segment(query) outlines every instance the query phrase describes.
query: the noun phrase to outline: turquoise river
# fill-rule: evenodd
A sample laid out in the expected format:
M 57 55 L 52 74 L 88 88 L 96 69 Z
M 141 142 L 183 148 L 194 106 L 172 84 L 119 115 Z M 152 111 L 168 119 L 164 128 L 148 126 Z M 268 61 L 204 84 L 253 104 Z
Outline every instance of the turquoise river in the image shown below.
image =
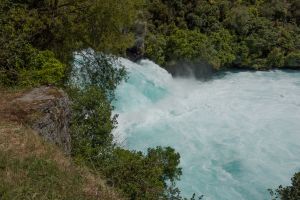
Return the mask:
M 290 185 L 290 179 L 295 172 L 300 171 L 300 72 L 278 70 L 266 72 L 225 72 L 209 81 L 203 82 L 190 78 L 182 79 L 174 78 L 166 71 L 152 62 L 144 59 L 138 65 L 125 59 L 120 59 L 121 63 L 128 69 L 130 79 L 118 86 L 116 93 L 117 99 L 115 112 L 119 114 L 118 120 L 119 124 L 114 133 L 118 142 L 127 148 L 144 151 L 149 147 L 154 147 L 160 145 L 173 147 L 180 153 L 183 175 L 178 185 L 184 195 L 190 197 L 193 193 L 204 195 L 205 200 L 256 200 L 270 199 L 268 188 L 274 189 L 280 185 Z

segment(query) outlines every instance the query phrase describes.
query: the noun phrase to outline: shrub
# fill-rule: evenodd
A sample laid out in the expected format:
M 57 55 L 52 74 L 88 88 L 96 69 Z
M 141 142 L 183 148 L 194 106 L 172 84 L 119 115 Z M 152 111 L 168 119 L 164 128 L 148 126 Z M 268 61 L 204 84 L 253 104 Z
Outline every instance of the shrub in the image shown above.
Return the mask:
M 283 67 L 284 65 L 284 58 L 285 60 L 284 54 L 280 48 L 274 48 L 269 54 L 267 58 L 267 63 L 268 67 Z
M 121 66 L 116 57 L 97 52 L 91 49 L 87 49 L 80 52 L 75 53 L 75 56 L 73 68 L 70 79 L 70 85 L 83 89 L 91 86 L 96 87 L 103 91 L 107 96 L 107 97 L 111 102 L 114 98 L 114 91 L 119 84 L 125 79 L 125 81 L 127 77 L 127 73 L 124 66 Z
M 178 180 L 181 173 L 181 168 L 178 167 L 180 160 L 180 155 L 171 148 L 169 147 L 164 148 L 160 147 L 148 149 L 147 155 L 141 152 L 125 150 L 120 148 L 115 148 L 111 156 L 105 159 L 103 172 L 107 178 L 110 184 L 119 188 L 131 199 L 168 199 L 167 196 L 173 196 L 168 193 L 169 183 L 174 186 L 176 180 Z
M 279 186 L 279 188 L 274 192 L 273 190 L 269 190 L 271 195 L 273 198 L 273 200 L 279 199 L 284 200 L 299 200 L 300 198 L 300 172 L 298 173 L 296 173 L 291 180 L 292 180 L 292 185 L 290 186 L 282 187 L 284 186 Z
M 231 35 L 229 31 L 225 29 L 221 29 L 216 32 L 212 32 L 209 36 L 209 38 L 213 45 L 213 47 L 217 52 L 217 57 L 220 61 L 220 66 L 225 66 L 223 65 L 231 64 L 235 59 L 236 58 L 235 55 L 236 47 L 235 49 L 234 37 L 235 36 Z
M 165 56 L 166 50 L 167 41 L 165 36 L 161 35 L 149 35 L 146 40 L 146 45 L 145 43 L 146 51 L 146 56 L 153 60 L 154 60 L 160 65 L 164 65 L 166 60 Z
M 170 36 L 168 44 L 168 53 L 167 53 L 169 60 L 175 59 L 176 60 L 192 61 L 197 60 L 205 61 L 217 68 L 220 65 L 219 60 L 216 56 L 216 51 L 213 47 L 207 36 L 203 34 L 198 31 L 184 30 L 178 30 Z
M 64 74 L 66 66 L 56 59 L 53 52 L 47 50 L 45 51 L 41 51 L 33 50 L 32 54 L 28 54 L 30 55 L 28 63 L 23 63 L 27 66 L 23 66 L 22 65 L 22 64 L 17 63 L 17 66 L 20 65 L 22 66 L 18 68 L 18 81 L 20 85 L 25 86 L 34 86 L 46 84 L 53 84 L 60 83 L 60 82 L 64 76 Z
M 104 151 L 107 147 L 112 145 L 113 135 L 110 133 L 116 124 L 116 117 L 111 117 L 112 107 L 106 97 L 105 93 L 97 87 L 91 86 L 83 90 L 74 90 L 70 93 L 73 102 L 72 107 L 72 122 L 71 126 L 72 146 L 72 154 L 79 160 L 86 162 L 87 164 L 97 162 L 99 158 L 100 153 Z
M 6 67 L 2 66 L 1 69 L 1 84 L 8 85 L 33 86 L 36 86 L 46 84 L 59 84 L 64 77 L 66 66 L 57 59 L 56 58 L 53 52 L 47 50 L 45 51 L 40 51 L 32 47 L 31 45 L 25 43 L 23 44 L 19 44 L 16 46 L 10 46 L 10 50 L 16 53 L 9 56 L 8 62 Z
M 285 61 L 285 66 L 292 68 L 300 68 L 300 51 L 295 51 L 290 53 L 286 56 Z

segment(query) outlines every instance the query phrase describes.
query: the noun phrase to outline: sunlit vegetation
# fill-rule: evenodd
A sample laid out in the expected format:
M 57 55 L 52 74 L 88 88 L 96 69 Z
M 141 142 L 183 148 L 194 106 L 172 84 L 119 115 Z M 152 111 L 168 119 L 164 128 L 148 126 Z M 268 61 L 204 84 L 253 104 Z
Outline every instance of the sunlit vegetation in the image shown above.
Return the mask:
M 143 2 L 139 0 L 127 0 L 123 1 L 111 0 L 45 0 L 41 1 L 33 0 L 22 1 L 16 0 L 0 0 L 0 39 L 1 49 L 0 53 L 1 85 L 5 87 L 35 87 L 49 84 L 65 87 L 72 101 L 72 122 L 71 126 L 72 148 L 72 157 L 78 166 L 87 167 L 95 173 L 99 173 L 103 175 L 108 185 L 112 186 L 123 196 L 130 199 L 172 199 L 175 194 L 177 199 L 181 199 L 180 192 L 175 185 L 181 174 L 181 170 L 178 166 L 180 161 L 180 156 L 174 149 L 167 147 L 150 148 L 147 153 L 126 150 L 119 147 L 113 142 L 112 130 L 117 126 L 116 116 L 112 116 L 113 107 L 111 103 L 114 99 L 114 91 L 119 83 L 126 78 L 126 71 L 121 67 L 115 69 L 116 59 L 115 55 L 125 55 L 126 49 L 132 45 L 134 40 L 134 34 L 131 30 Z M 77 170 L 75 165 L 72 169 L 61 168 L 52 157 L 31 155 L 23 158 L 1 149 L 0 156 L 1 164 L 0 199 L 97 199 L 101 197 L 90 195 L 85 189 L 87 175 Z M 70 80 L 76 67 L 80 68 L 82 82 L 79 86 Z M 83 55 L 77 60 L 74 53 Z M 37 140 L 32 140 L 34 146 Z M 107 197 L 101 194 L 102 199 Z
M 228 67 L 238 67 L 262 70 L 285 67 L 292 68 L 299 68 L 300 59 L 299 55 L 300 45 L 299 10 L 300 3 L 296 0 L 290 0 L 286 1 L 282 0 L 237 1 L 221 0 L 214 1 L 198 0 L 186 1 L 188 0 L 149 0 L 147 6 L 148 10 L 147 14 L 149 33 L 146 43 L 146 55 L 157 62 L 162 65 L 167 65 L 175 60 L 195 60 L 200 59 L 212 65 L 216 69 Z
M 72 103 L 71 135 L 72 139 L 72 159 L 77 165 L 68 160 L 70 168 L 60 165 L 52 151 L 42 156 L 34 154 L 26 155 L 0 148 L 0 199 L 99 199 L 84 190 L 90 182 L 85 178 L 90 174 L 79 170 L 86 167 L 104 176 L 107 183 L 128 199 L 184 199 L 175 184 L 182 173 L 180 166 L 180 156 L 172 147 L 161 147 L 149 148 L 147 152 L 132 151 L 121 148 L 114 143 L 112 131 L 117 125 L 117 116 L 112 115 L 113 107 L 111 103 L 115 99 L 114 92 L 119 83 L 128 77 L 124 67 L 116 68 L 117 61 L 116 56 L 125 56 L 126 50 L 134 44 L 134 24 L 137 20 L 146 21 L 148 30 L 145 41 L 145 57 L 152 59 L 163 66 L 167 66 L 171 63 L 200 60 L 218 69 L 229 67 L 238 67 L 262 70 L 285 67 L 300 69 L 300 2 L 296 0 L 253 0 L 249 1 L 211 0 L 53 0 L 0 0 L 0 85 L 7 87 L 36 87 L 42 85 L 53 85 L 64 87 L 69 93 Z M 292 187 L 281 187 L 276 191 L 279 198 L 286 199 L 299 199 L 299 176 L 295 175 Z M 82 81 L 79 86 L 70 80 L 76 70 L 74 66 L 80 67 Z M 29 134 L 36 142 L 41 144 L 34 134 Z M 74 59 L 75 54 L 83 56 L 78 60 Z M 107 194 L 104 199 L 115 199 Z

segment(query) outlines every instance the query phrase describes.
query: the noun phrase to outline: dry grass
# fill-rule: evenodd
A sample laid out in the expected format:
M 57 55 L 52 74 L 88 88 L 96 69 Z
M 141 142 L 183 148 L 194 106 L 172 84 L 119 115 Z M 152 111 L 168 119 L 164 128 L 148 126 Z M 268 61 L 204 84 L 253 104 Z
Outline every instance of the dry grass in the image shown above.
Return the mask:
M 11 103 L 14 99 L 22 95 L 23 91 L 6 91 L 0 88 L 0 177 L 0 200 L 21 199 L 79 199 L 86 200 L 90 199 L 113 200 L 121 199 L 112 188 L 108 187 L 100 175 L 84 167 L 80 167 L 74 164 L 70 158 L 65 156 L 63 152 L 56 146 L 46 142 L 31 129 L 27 127 L 17 114 Z
M 0 120 L 1 122 L 8 121 L 17 121 L 18 117 L 19 117 L 20 113 L 13 113 L 15 109 L 16 108 L 12 107 L 12 101 L 17 98 L 21 96 L 23 94 L 24 90 L 9 90 L 1 88 L 0 89 Z

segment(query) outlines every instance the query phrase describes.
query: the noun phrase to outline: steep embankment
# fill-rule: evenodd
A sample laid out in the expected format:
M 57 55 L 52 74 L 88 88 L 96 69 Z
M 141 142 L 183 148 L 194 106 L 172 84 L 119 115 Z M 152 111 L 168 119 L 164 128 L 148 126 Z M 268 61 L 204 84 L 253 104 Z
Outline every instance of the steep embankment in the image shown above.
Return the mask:
M 82 199 L 86 200 L 93 199 L 121 199 L 111 189 L 107 187 L 99 175 L 83 167 L 76 166 L 66 154 L 70 153 L 70 135 L 68 131 L 68 118 L 69 112 L 67 96 L 61 91 L 55 88 L 49 87 L 43 87 L 28 91 L 9 91 L 2 89 L 0 91 L 0 175 L 0 200 L 25 199 Z

